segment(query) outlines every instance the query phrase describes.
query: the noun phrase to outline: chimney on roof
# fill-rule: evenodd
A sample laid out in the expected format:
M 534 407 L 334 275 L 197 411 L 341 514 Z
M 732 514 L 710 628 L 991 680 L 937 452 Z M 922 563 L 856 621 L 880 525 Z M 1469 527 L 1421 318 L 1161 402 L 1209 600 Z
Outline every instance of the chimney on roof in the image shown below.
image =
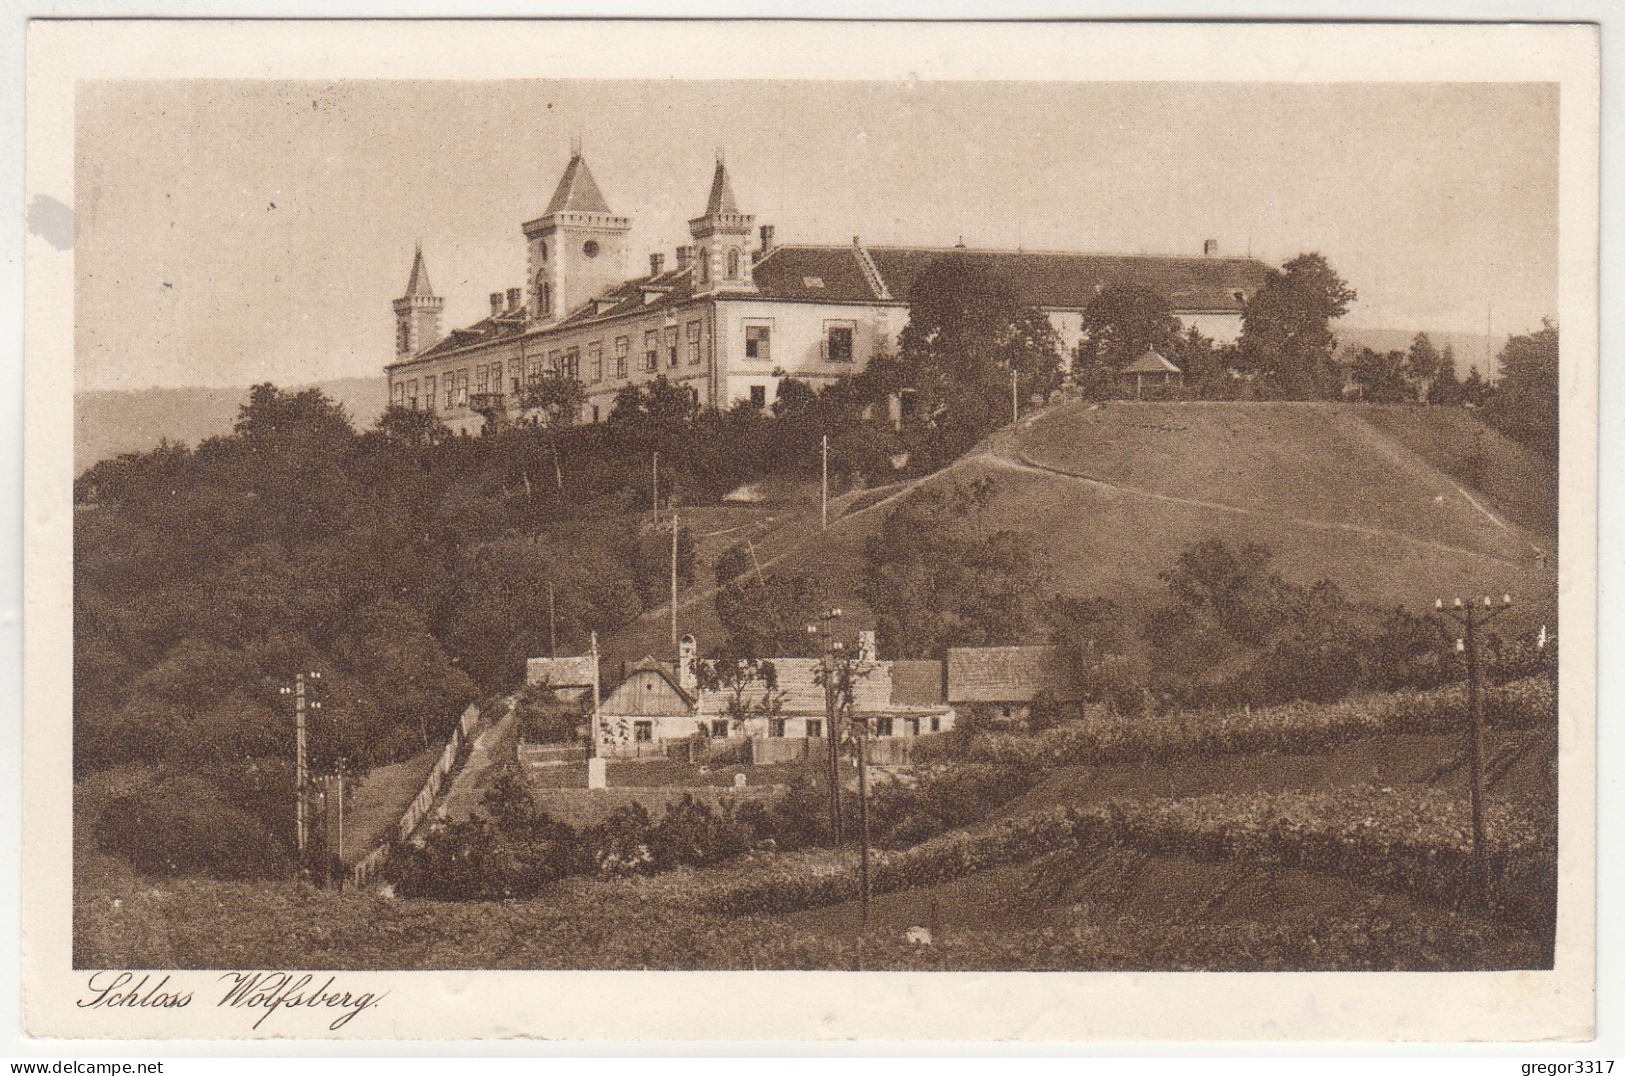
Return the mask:
M 654 252 L 649 255 L 650 277 L 658 276 L 662 273 L 664 265 L 664 253 Z
M 678 661 L 678 675 L 679 685 L 686 691 L 692 693 L 697 690 L 697 643 L 693 634 L 685 634 L 679 642 Z
M 955 249 L 959 249 L 961 250 L 966 249 L 966 244 L 963 235 L 960 235 L 956 244 L 955 245 Z
M 523 289 L 516 287 L 507 288 L 506 297 L 507 309 L 512 310 L 516 310 L 520 308 L 522 304 Z
M 493 318 L 501 314 L 503 310 L 503 293 L 499 291 L 490 293 L 489 299 L 490 303 L 490 313 Z
M 765 224 L 760 226 L 760 248 L 763 255 L 772 250 L 775 244 L 775 226 L 770 224 Z
M 681 245 L 676 248 L 675 255 L 675 263 L 678 270 L 687 269 L 692 262 L 695 248 L 691 245 Z
M 1218 254 L 1218 243 L 1216 239 L 1209 238 L 1204 240 L 1203 245 L 1203 253 L 1204 257 L 1212 257 Z

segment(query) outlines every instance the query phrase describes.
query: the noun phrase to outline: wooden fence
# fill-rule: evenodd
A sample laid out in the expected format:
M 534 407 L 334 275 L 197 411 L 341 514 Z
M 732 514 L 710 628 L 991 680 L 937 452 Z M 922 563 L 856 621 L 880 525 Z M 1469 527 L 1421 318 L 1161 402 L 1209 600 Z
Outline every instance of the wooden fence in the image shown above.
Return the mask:
M 394 838 L 403 842 L 409 839 L 429 813 L 454 770 L 463 748 L 481 717 L 477 705 L 469 704 L 449 737 L 444 749 L 429 772 L 419 792 L 403 813 L 395 829 Z M 363 887 L 374 879 L 387 857 L 391 841 L 386 839 L 355 864 L 351 871 L 350 880 L 354 887 Z

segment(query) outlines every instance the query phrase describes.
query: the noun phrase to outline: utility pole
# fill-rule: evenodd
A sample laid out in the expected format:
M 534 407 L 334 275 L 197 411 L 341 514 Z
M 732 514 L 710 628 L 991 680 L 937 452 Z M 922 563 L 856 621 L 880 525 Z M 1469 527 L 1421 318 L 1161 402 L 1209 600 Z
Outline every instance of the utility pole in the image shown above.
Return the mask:
M 821 529 L 828 529 L 828 467 L 829 445 L 828 434 L 822 436 L 821 459 Z
M 591 718 L 591 741 L 588 752 L 588 758 L 596 757 L 601 733 L 601 698 L 598 643 L 596 632 L 590 634 L 590 651 L 592 660 L 593 688 L 593 706 Z
M 825 733 L 828 748 L 827 771 L 829 786 L 829 831 L 832 847 L 838 847 L 842 840 L 843 830 L 840 802 L 841 779 L 840 774 L 838 713 L 836 701 L 835 673 L 836 669 L 835 654 L 838 644 L 833 640 L 832 625 L 844 615 L 839 608 L 833 608 L 821 615 L 818 624 L 808 626 L 808 633 L 822 636 L 822 668 L 825 703 Z
M 678 538 L 679 526 L 677 513 L 674 509 L 671 517 L 672 533 L 671 556 L 671 583 L 670 616 L 671 643 L 675 650 L 678 644 Z
M 1463 629 L 1463 637 L 1456 639 L 1457 651 L 1465 653 L 1469 720 L 1468 750 L 1474 869 L 1480 905 L 1487 909 L 1490 905 L 1491 895 L 1484 822 L 1484 761 L 1483 720 L 1478 653 L 1478 631 L 1512 604 L 1510 594 L 1504 594 L 1498 608 L 1489 596 L 1483 597 L 1481 607 L 1456 597 L 1452 609 L 1446 610 L 1442 599 L 1436 599 L 1435 610 L 1445 613 Z
M 657 526 L 659 522 L 659 452 L 654 452 L 652 458 L 652 520 Z
M 867 767 L 865 746 L 867 737 L 867 717 L 854 722 L 858 774 L 861 853 L 860 858 L 860 875 L 861 925 L 867 928 L 869 921 L 871 892 L 870 869 L 870 834 L 867 801 Z
M 325 886 L 331 889 L 337 880 L 342 878 L 342 866 L 344 831 L 344 777 L 342 766 L 339 771 L 324 777 L 324 808 L 326 827 Z
M 550 580 L 547 585 L 548 593 L 549 641 L 549 658 L 556 658 L 556 620 L 555 597 L 555 586 Z
M 1016 423 L 1019 418 L 1019 403 L 1018 372 L 1016 368 L 1012 365 L 1011 374 L 1011 390 L 1012 424 Z
M 308 866 L 307 855 L 309 840 L 309 807 L 307 749 L 307 710 L 321 709 L 321 702 L 308 699 L 307 681 L 320 680 L 320 672 L 296 673 L 294 685 L 280 687 L 280 694 L 293 696 L 295 712 L 295 755 L 296 873 L 303 878 Z

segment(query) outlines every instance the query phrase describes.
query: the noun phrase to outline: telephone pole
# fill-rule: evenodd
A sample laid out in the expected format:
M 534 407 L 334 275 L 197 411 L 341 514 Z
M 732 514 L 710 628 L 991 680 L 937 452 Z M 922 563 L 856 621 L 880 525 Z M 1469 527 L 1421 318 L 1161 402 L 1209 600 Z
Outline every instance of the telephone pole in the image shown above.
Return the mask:
M 1012 424 L 1016 423 L 1019 419 L 1019 403 L 1018 372 L 1016 368 L 1012 365 L 1011 374 L 1011 390 Z
M 307 681 L 321 680 L 320 672 L 301 672 L 296 674 L 293 686 L 280 687 L 280 694 L 292 696 L 295 710 L 295 759 L 296 873 L 303 878 L 308 866 L 307 856 L 309 841 L 309 780 L 307 760 L 307 710 L 320 710 L 321 702 L 308 699 Z
M 1486 909 L 1490 906 L 1491 886 L 1487 857 L 1484 817 L 1484 751 L 1483 720 L 1478 647 L 1478 631 L 1511 605 L 1510 594 L 1504 594 L 1498 607 L 1488 595 L 1483 597 L 1481 606 L 1456 598 L 1451 609 L 1447 610 L 1442 599 L 1436 599 L 1435 609 L 1447 615 L 1462 628 L 1463 635 L 1456 640 L 1457 651 L 1464 653 L 1466 664 L 1469 724 L 1468 745 L 1471 816 L 1474 867 L 1479 903 Z
M 860 879 L 861 923 L 864 928 L 868 926 L 870 914 L 871 884 L 870 875 L 870 833 L 867 800 L 867 766 L 865 745 L 867 738 L 867 717 L 854 721 L 854 729 L 858 772 L 860 835 L 861 846 L 860 859 Z
M 825 704 L 825 733 L 828 748 L 827 775 L 829 786 L 829 830 L 832 847 L 838 847 L 842 840 L 843 828 L 840 803 L 841 785 L 839 751 L 839 732 L 836 684 L 836 651 L 840 645 L 833 638 L 832 625 L 844 615 L 839 608 L 833 608 L 821 615 L 818 624 L 808 626 L 809 634 L 820 635 L 822 643 L 822 669 Z
M 550 580 L 547 585 L 548 595 L 549 650 L 549 658 L 556 658 L 556 621 L 555 598 L 555 585 Z
M 659 452 L 654 452 L 652 458 L 652 520 L 658 527 L 659 519 Z
M 679 589 L 678 570 L 678 545 L 679 523 L 677 514 L 674 509 L 671 516 L 672 536 L 670 573 L 671 577 L 670 612 L 670 621 L 671 643 L 674 648 L 678 645 L 678 593 Z
M 822 436 L 821 449 L 821 529 L 828 529 L 828 472 L 829 440 L 826 433 Z

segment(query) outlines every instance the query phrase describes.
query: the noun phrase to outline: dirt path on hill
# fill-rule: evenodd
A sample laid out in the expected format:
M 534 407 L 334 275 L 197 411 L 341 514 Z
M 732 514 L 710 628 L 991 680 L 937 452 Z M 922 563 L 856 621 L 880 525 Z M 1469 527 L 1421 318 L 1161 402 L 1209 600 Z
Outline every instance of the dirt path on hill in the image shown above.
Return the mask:
M 1396 541 L 1419 548 L 1489 561 L 1514 567 L 1526 567 L 1525 561 L 1421 538 L 1386 529 L 1303 518 L 1202 499 L 1182 497 L 1115 483 L 1039 461 L 1011 443 L 1013 439 L 1006 433 L 998 437 L 986 452 L 966 459 L 976 460 L 1015 471 L 1058 477 L 1089 486 L 1131 496 L 1208 510 L 1261 518 L 1274 522 L 1327 531 L 1341 532 Z
M 469 817 L 480 809 L 485 794 L 502 770 L 502 764 L 513 758 L 518 734 L 518 719 L 511 700 L 505 700 L 503 712 L 495 721 L 485 725 L 475 736 L 467 757 L 454 774 L 437 810 L 431 814 L 459 820 Z

